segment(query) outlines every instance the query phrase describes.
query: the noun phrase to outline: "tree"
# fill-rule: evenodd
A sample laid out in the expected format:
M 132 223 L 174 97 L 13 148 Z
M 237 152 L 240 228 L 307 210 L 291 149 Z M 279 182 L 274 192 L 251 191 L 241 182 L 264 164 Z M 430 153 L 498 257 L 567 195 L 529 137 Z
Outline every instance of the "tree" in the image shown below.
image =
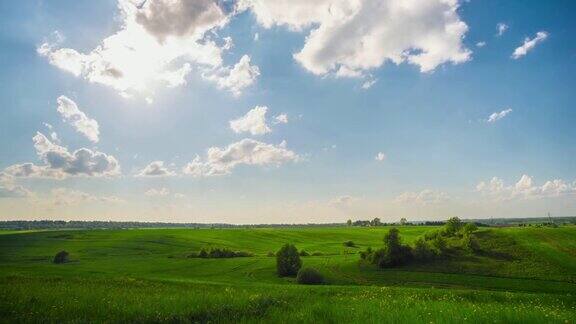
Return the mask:
M 371 226 L 378 226 L 382 225 L 381 220 L 378 218 L 374 218 L 370 223 Z
M 374 252 L 371 258 L 373 263 L 382 268 L 402 265 L 407 263 L 412 257 L 412 252 L 410 247 L 406 245 L 402 245 L 398 228 L 392 228 L 384 237 L 384 247 Z
M 293 276 L 297 275 L 299 269 L 301 268 L 302 264 L 298 251 L 294 245 L 290 244 L 285 244 L 276 254 L 276 260 L 277 274 L 282 277 L 287 276 Z
M 59 251 L 55 256 L 52 263 L 59 264 L 65 263 L 69 261 L 69 253 L 66 251 Z
M 403 218 L 400 219 L 400 224 L 403 226 L 407 224 L 408 223 L 407 219 L 403 217 Z
M 349 219 L 347 221 L 347 226 L 352 226 L 352 221 L 353 220 Z
M 459 232 L 463 225 L 462 221 L 457 217 L 452 217 L 446 222 L 445 227 L 444 229 L 447 236 L 452 236 Z

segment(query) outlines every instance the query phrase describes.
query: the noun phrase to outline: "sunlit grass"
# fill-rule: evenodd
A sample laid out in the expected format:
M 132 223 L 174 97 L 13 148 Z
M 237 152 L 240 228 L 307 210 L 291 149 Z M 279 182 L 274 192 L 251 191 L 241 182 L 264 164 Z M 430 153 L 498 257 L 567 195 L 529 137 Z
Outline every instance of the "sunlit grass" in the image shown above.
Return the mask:
M 484 229 L 478 234 L 484 253 L 477 255 L 462 253 L 448 260 L 384 270 L 360 264 L 357 252 L 364 248 L 381 246 L 383 236 L 389 228 L 355 228 L 212 229 L 78 230 L 7 233 L 0 235 L 0 320 L 11 322 L 51 322 L 74 321 L 152 322 L 165 321 L 188 322 L 428 322 L 520 322 L 524 323 L 569 322 L 576 317 L 576 282 L 575 253 L 576 227 L 552 228 L 532 228 Z M 303 264 L 318 269 L 328 281 L 328 285 L 309 287 L 298 286 L 293 279 L 276 277 L 275 259 L 266 255 L 287 242 L 294 243 L 299 248 L 322 255 L 303 257 Z M 254 253 L 253 257 L 222 259 L 186 258 L 191 253 L 210 247 L 222 247 Z M 409 243 L 433 227 L 400 227 L 403 241 Z M 61 250 L 70 251 L 71 263 L 56 265 L 51 262 L 55 253 Z M 343 242 L 351 240 L 356 247 L 345 247 Z

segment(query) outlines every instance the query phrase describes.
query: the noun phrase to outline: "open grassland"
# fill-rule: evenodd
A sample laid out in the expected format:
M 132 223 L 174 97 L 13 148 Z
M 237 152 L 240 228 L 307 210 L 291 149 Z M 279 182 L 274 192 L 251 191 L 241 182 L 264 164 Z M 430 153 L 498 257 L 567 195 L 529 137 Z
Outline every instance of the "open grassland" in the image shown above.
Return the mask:
M 155 322 L 160 321 L 217 322 L 221 321 L 306 322 L 380 322 L 384 321 L 431 322 L 548 322 L 572 323 L 576 317 L 576 226 L 556 228 L 517 228 L 483 229 L 476 233 L 481 246 L 481 253 L 455 255 L 448 259 L 384 270 L 359 263 L 358 250 L 382 246 L 382 238 L 389 227 L 360 228 L 356 227 L 245 229 L 162 229 L 41 231 L 20 233 L 4 232 L 0 237 L 0 321 L 134 321 Z M 320 255 L 303 257 L 304 266 L 312 266 L 324 274 L 329 285 L 309 287 L 296 285 L 293 279 L 276 277 L 275 258 L 266 255 L 288 242 L 293 243 L 301 250 Z M 221 259 L 188 258 L 191 254 L 208 247 L 222 247 L 254 253 L 252 257 Z M 406 226 L 399 229 L 404 242 L 410 243 L 432 227 Z M 71 262 L 59 266 L 51 263 L 54 254 L 61 250 L 70 252 Z M 353 241 L 356 247 L 344 247 L 344 241 Z

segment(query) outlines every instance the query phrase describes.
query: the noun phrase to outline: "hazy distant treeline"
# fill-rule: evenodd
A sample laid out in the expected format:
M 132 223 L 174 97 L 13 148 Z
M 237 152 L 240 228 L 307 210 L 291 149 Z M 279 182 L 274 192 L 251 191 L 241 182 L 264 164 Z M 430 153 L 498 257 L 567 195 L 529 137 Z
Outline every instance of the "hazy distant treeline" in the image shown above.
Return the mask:
M 0 221 L 0 229 L 11 230 L 57 229 L 116 229 L 139 228 L 241 228 L 252 227 L 288 227 L 311 226 L 346 226 L 342 223 L 322 224 L 261 224 L 239 225 L 220 223 L 175 223 L 153 222 L 138 222 L 116 221 L 70 221 L 48 220 L 38 220 L 36 221 Z
M 400 222 L 382 222 L 377 218 L 370 220 L 358 220 L 354 221 L 350 220 L 346 223 L 300 224 L 254 224 L 240 225 L 221 223 L 180 223 L 146 222 L 110 221 L 73 221 L 51 220 L 21 221 L 0 221 L 0 229 L 9 230 L 59 229 L 117 229 L 140 228 L 236 228 L 290 227 L 341 226 L 412 226 L 416 225 L 433 226 L 441 226 L 445 225 L 445 221 L 408 221 L 402 218 Z M 515 218 L 473 219 L 462 220 L 466 222 L 472 222 L 479 226 L 510 226 L 535 224 L 576 224 L 576 216 L 561 217 Z

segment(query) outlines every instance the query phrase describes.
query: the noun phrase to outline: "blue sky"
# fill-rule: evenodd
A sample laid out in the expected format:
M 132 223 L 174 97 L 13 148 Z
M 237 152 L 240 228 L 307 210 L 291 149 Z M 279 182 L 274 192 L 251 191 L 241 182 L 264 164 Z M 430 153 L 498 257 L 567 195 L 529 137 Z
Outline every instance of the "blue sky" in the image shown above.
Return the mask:
M 571 1 L 472 1 L 466 2 L 430 0 L 411 3 L 392 0 L 348 1 L 274 1 L 150 0 L 142 4 L 132 0 L 108 1 L 31 1 L 0 2 L 0 219 L 95 219 L 194 222 L 273 223 L 331 222 L 378 217 L 384 220 L 492 217 L 520 217 L 576 214 L 576 118 L 575 103 L 576 50 L 574 12 L 576 5 Z

